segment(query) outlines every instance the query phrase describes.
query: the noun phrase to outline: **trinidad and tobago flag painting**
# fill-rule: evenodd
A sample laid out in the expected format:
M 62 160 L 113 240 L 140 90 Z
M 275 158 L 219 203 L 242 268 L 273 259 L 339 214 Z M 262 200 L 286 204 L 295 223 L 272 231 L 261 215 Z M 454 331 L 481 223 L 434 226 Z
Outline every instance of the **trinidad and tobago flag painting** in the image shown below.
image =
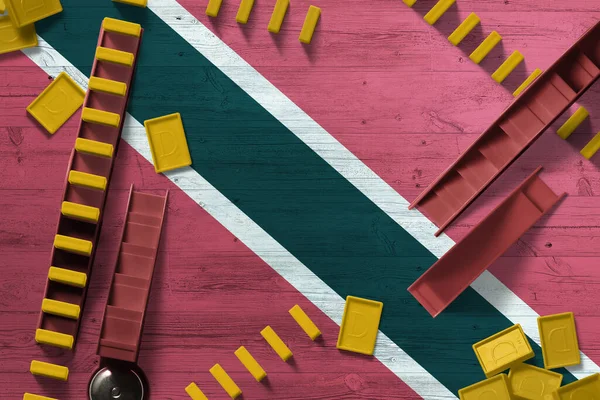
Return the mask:
M 579 152 L 600 128 L 600 87 L 596 83 L 439 236 L 428 216 L 408 207 L 512 104 L 514 90 L 537 68 L 545 71 L 600 18 L 598 0 L 459 0 L 432 26 L 422 19 L 437 1 L 381 0 L 291 0 L 279 34 L 267 30 L 276 0 L 255 0 L 247 25 L 235 22 L 240 0 L 223 0 L 217 17 L 206 16 L 207 0 L 149 0 L 146 9 L 104 0 L 61 0 L 63 11 L 35 23 L 39 46 L 0 55 L 0 394 L 0 400 L 21 399 L 26 392 L 63 400 L 87 400 L 89 380 L 101 363 L 96 352 L 131 185 L 149 194 L 169 193 L 137 362 L 147 379 L 150 400 L 189 399 L 184 388 L 193 381 L 210 400 L 230 398 L 208 371 L 218 362 L 241 389 L 243 399 L 456 399 L 460 389 L 486 379 L 472 344 L 520 323 L 536 356 L 527 362 L 544 368 L 537 317 L 574 312 L 582 364 L 553 370 L 563 375 L 563 386 L 600 371 L 600 158 L 583 158 Z M 81 109 L 53 136 L 27 114 L 26 108 L 60 72 L 66 72 L 86 91 L 102 23 L 105 16 L 137 23 L 144 29 L 129 96 L 129 102 L 102 217 L 103 223 L 74 350 L 36 345 L 35 335 L 68 166 L 81 118 Z M 568 193 L 435 319 L 406 289 L 444 255 L 541 164 L 541 176 L 554 193 Z M 335 348 L 347 295 L 384 303 L 373 357 Z M 143 121 L 173 113 L 181 114 L 192 165 L 159 174 L 155 171 Z M 32 359 L 69 366 L 67 383 L 32 375 L 29 370 Z M 323 334 L 316 342 L 307 337 L 287 311 L 298 303 Z M 259 333 L 268 324 L 294 353 L 291 361 L 283 362 Z M 241 345 L 247 348 L 268 374 L 258 383 L 233 354 Z M 322 9 L 311 44 L 297 41 L 310 4 Z M 566 141 L 555 132 L 581 105 L 590 115 Z M 525 58 L 501 84 L 489 76 L 517 49 Z M 478 65 L 468 57 L 493 30 L 503 38 Z M 446 39 L 474 11 L 481 21 L 456 47 Z M 132 400 L 124 387 L 105 399 Z M 596 41 L 589 59 L 600 62 L 600 46 Z M 479 400 L 506 399 L 490 392 Z M 599 393 L 573 400 L 600 400 Z

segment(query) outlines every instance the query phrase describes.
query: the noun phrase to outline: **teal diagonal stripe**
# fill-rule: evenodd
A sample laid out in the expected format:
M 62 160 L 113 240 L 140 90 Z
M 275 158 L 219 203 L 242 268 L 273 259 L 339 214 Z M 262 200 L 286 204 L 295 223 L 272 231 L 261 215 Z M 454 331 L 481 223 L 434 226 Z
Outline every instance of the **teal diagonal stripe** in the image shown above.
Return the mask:
M 443 384 L 455 393 L 461 388 L 484 378 L 471 348 L 472 344 L 511 325 L 509 321 L 473 290 L 468 288 L 439 318 L 433 319 L 406 291 L 407 287 L 436 260 L 433 255 L 279 122 L 149 10 L 116 6 L 108 0 L 62 0 L 64 12 L 37 24 L 38 33 L 84 73 L 89 74 L 102 17 L 109 16 L 142 23 L 145 30 L 130 106 L 130 113 L 140 121 L 175 112 L 182 113 L 193 161 L 193 168 L 197 171 L 340 295 L 354 295 L 383 301 L 385 305 L 381 326 L 382 331 Z M 540 349 L 532 342 L 536 355 L 535 364 L 542 365 Z M 564 370 L 566 383 L 575 378 Z

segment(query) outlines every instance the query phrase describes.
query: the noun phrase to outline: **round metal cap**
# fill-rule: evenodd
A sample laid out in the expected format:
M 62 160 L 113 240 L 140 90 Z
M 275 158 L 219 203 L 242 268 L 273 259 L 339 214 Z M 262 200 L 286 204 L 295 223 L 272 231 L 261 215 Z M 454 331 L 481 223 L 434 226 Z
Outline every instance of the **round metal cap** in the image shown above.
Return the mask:
M 145 381 L 140 372 L 130 368 L 119 366 L 107 366 L 97 371 L 90 382 L 89 389 L 89 400 L 144 400 L 147 392 L 145 385 Z

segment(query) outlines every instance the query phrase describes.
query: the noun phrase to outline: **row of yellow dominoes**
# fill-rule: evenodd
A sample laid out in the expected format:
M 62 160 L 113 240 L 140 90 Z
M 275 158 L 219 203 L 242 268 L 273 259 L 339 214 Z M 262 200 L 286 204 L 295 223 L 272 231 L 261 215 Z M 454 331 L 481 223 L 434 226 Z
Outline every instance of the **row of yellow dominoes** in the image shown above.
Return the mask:
M 258 383 L 268 375 L 262 367 L 245 347 L 241 346 L 233 353 L 255 379 Z M 243 393 L 239 387 L 227 373 L 220 364 L 215 364 L 209 371 L 214 378 L 233 400 Z M 260 332 L 262 336 L 282 360 L 286 362 L 294 355 L 289 348 L 271 327 L 267 326 Z M 311 339 L 314 340 L 321 335 L 320 331 L 299 305 L 296 305 L 289 310 L 290 314 L 298 324 Z M 186 393 L 194 400 L 207 400 L 207 398 L 196 384 L 192 381 L 185 389 Z
M 458 46 L 463 39 L 482 21 L 475 13 L 471 13 L 450 35 L 448 39 L 454 46 Z M 497 31 L 492 31 L 484 41 L 470 54 L 469 58 L 474 62 L 478 64 L 487 56 L 502 39 L 501 35 Z M 515 68 L 524 60 L 524 56 L 518 51 L 514 51 L 497 69 L 491 76 L 497 83 L 502 83 Z M 454 4 L 456 0 L 439 0 L 436 4 L 424 17 L 425 21 L 433 26 L 443 14 Z M 512 93 L 516 97 L 541 74 L 542 70 L 537 69 Z M 404 3 L 411 7 L 415 4 L 416 0 L 403 0 Z
M 573 312 L 538 317 L 538 327 L 545 370 L 523 362 L 534 357 L 534 353 L 519 323 L 473 345 L 474 351 L 487 379 L 460 390 L 459 395 L 463 400 L 477 399 L 487 393 L 494 392 L 496 400 L 508 400 L 512 398 L 543 399 L 572 399 L 575 393 L 600 393 L 600 377 L 598 373 L 565 386 L 561 387 L 563 376 L 559 373 L 548 370 L 576 365 L 581 361 Z M 509 375 L 500 373 L 510 368 Z
M 581 105 L 567 120 L 557 131 L 557 133 L 561 138 L 566 140 L 575 130 L 589 115 L 588 111 Z M 600 132 L 598 132 L 586 145 L 579 153 L 587 159 L 590 159 L 600 148 Z
M 311 5 L 307 13 L 299 38 L 302 43 L 310 44 L 313 35 L 321 13 L 321 9 Z M 277 34 L 280 30 L 285 16 L 291 0 L 277 0 L 270 20 L 268 26 L 268 31 Z M 252 8 L 254 4 L 254 0 L 241 0 L 236 17 L 236 21 L 241 24 L 245 24 L 248 22 Z M 219 11 L 223 0 L 209 0 L 206 10 L 206 15 L 213 17 L 217 17 Z

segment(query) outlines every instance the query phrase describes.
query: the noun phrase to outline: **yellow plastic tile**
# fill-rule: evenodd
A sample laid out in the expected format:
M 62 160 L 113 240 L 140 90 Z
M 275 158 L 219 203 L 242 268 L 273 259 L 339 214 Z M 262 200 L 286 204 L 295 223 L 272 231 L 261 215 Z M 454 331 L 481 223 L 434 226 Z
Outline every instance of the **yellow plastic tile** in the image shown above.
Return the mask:
M 456 46 L 480 23 L 480 19 L 475 13 L 471 13 L 453 32 L 447 39 L 454 45 Z
M 82 114 L 82 120 L 86 122 L 109 126 L 117 128 L 119 127 L 120 119 L 120 115 L 115 113 L 105 111 L 86 107 L 84 107 Z
M 600 397 L 600 372 L 566 385 L 560 388 L 554 393 L 554 400 L 598 400 Z
M 239 8 L 236 17 L 236 21 L 241 24 L 246 24 L 248 21 L 254 2 L 254 0 L 241 0 Z
M 50 345 L 63 348 L 70 349 L 72 348 L 74 340 L 73 336 L 57 332 L 47 330 L 43 329 L 36 329 L 35 339 L 37 343 Z
M 19 29 L 14 26 L 8 16 L 0 16 L 0 54 L 2 54 L 30 47 L 37 46 L 38 42 L 34 24 Z
M 313 35 L 318 21 L 321 13 L 321 9 L 317 7 L 311 5 L 308 11 L 299 37 L 299 41 L 306 44 L 310 44 Z
M 290 314 L 298 324 L 312 340 L 314 340 L 321 335 L 321 332 L 313 322 L 306 314 L 299 305 L 294 305 L 289 311 Z
M 208 400 L 208 399 L 204 394 L 198 387 L 194 382 L 191 382 L 185 389 L 186 393 L 190 396 L 192 400 Z
M 514 51 L 498 68 L 492 75 L 492 79 L 501 84 L 515 68 L 524 60 L 524 56 L 518 51 Z
M 372 355 L 374 351 L 383 304 L 380 302 L 347 295 L 343 316 L 336 347 L 340 349 L 368 355 Z
M 580 364 L 581 361 L 575 324 L 574 316 L 572 312 L 558 314 L 538 317 L 538 324 L 545 369 L 552 369 Z
M 100 212 L 98 208 L 94 207 L 66 201 L 63 201 L 61 208 L 61 213 L 66 216 L 71 218 L 78 219 L 90 222 L 97 222 L 99 217 Z
M 23 399 L 24 400 L 58 400 L 53 398 L 52 398 L 34 394 L 26 393 L 25 392 Z
M 563 139 L 567 139 L 575 130 L 589 115 L 588 111 L 584 107 L 580 106 L 557 131 L 557 134 Z
M 210 16 L 211 17 L 217 17 L 219 11 L 222 3 L 222 0 L 209 0 L 206 10 L 206 15 Z
M 267 376 L 265 371 L 249 352 L 244 346 L 240 346 L 234 353 L 236 356 L 245 367 L 255 379 L 258 383 Z
M 434 25 L 438 20 L 455 2 L 455 0 L 439 0 L 433 8 L 424 16 L 424 20 L 431 25 Z
M 211 374 L 232 399 L 237 398 L 242 392 L 240 388 L 236 384 L 233 380 L 219 364 L 216 364 L 209 370 Z
M 293 356 L 291 351 L 280 338 L 270 326 L 266 326 L 260 333 L 267 342 L 279 356 L 283 361 L 286 361 Z
M 101 176 L 78 171 L 72 170 L 69 173 L 68 179 L 69 183 L 74 185 L 81 186 L 94 189 L 102 190 L 106 190 L 107 180 L 105 177 Z
M 80 239 L 68 236 L 57 234 L 54 240 L 54 247 L 63 250 L 76 254 L 87 255 L 87 256 L 91 255 L 92 249 L 92 242 L 87 240 Z
M 145 128 L 151 151 L 152 157 L 156 172 L 159 173 L 191 165 L 192 162 L 187 143 L 184 129 L 180 113 L 176 113 L 153 119 L 144 121 Z
M 268 25 L 268 31 L 272 33 L 279 33 L 282 24 L 290 2 L 289 0 L 277 0 L 277 1 Z
M 8 9 L 8 13 L 13 22 L 16 27 L 21 27 L 25 26 L 60 12 L 63 10 L 61 5 L 60 0 L 4 0 L 5 4 Z
M 62 301 L 55 300 L 49 299 L 43 299 L 42 302 L 42 311 L 48 314 L 57 315 L 60 317 L 75 319 L 79 319 L 79 314 L 81 310 L 77 304 L 73 304 Z
M 108 79 L 101 78 L 97 77 L 91 77 L 89 81 L 89 89 L 93 91 L 101 92 L 121 96 L 125 96 L 127 91 L 127 86 L 124 82 L 120 82 Z
M 49 280 L 71 286 L 78 287 L 82 288 L 86 286 L 87 278 L 87 274 L 79 272 L 62 268 L 51 266 L 49 269 L 48 278 Z
M 69 369 L 64 366 L 33 360 L 30 365 L 30 372 L 35 375 L 43 376 L 59 380 L 66 381 L 68 380 Z
M 83 138 L 77 138 L 75 145 L 75 150 L 83 153 L 90 154 L 103 157 L 111 158 L 113 154 L 113 146 L 108 143 L 100 142 Z
M 496 376 L 477 383 L 468 387 L 459 390 L 459 396 L 460 400 L 512 400 L 510 393 L 506 374 L 500 374 Z
M 131 53 L 122 51 L 103 47 L 98 46 L 96 52 L 95 58 L 101 61 L 113 63 L 130 67 L 133 66 L 135 54 Z
M 599 131 L 589 143 L 580 151 L 580 154 L 589 160 L 600 148 L 600 133 Z
M 526 89 L 542 72 L 542 70 L 538 68 L 536 68 L 526 80 L 513 92 L 513 96 L 516 97 Z
M 106 17 L 103 20 L 102 26 L 105 31 L 113 32 L 129 36 L 140 37 L 142 29 L 140 24 L 130 22 L 112 18 Z M 139 1 L 144 3 L 143 7 L 147 6 L 146 5 L 146 0 Z
M 144 9 L 147 5 L 147 0 L 113 0 L 113 2 L 115 2 L 130 5 L 140 7 L 144 7 Z
M 4 13 L 6 9 L 5 2 L 4 4 L 3 0 L 0 0 L 0 13 Z
M 517 324 L 473 345 L 473 349 L 482 368 L 485 375 L 489 378 L 517 364 L 534 357 L 534 353 L 520 325 Z
M 561 374 L 550 371 L 527 364 L 520 364 L 511 368 L 508 377 L 509 387 L 513 396 L 516 400 L 550 400 L 554 391 L 560 387 L 563 377 Z
M 82 105 L 85 97 L 85 91 L 74 81 L 65 72 L 61 72 L 54 80 L 27 108 L 28 113 L 32 115 L 50 134 L 54 134 Z
M 407 6 L 411 7 L 415 4 L 417 0 L 402 0 L 404 4 L 408 5 Z
M 492 31 L 484 41 L 470 54 L 469 58 L 478 65 L 491 51 L 502 39 L 501 35 L 499 35 L 496 31 Z

